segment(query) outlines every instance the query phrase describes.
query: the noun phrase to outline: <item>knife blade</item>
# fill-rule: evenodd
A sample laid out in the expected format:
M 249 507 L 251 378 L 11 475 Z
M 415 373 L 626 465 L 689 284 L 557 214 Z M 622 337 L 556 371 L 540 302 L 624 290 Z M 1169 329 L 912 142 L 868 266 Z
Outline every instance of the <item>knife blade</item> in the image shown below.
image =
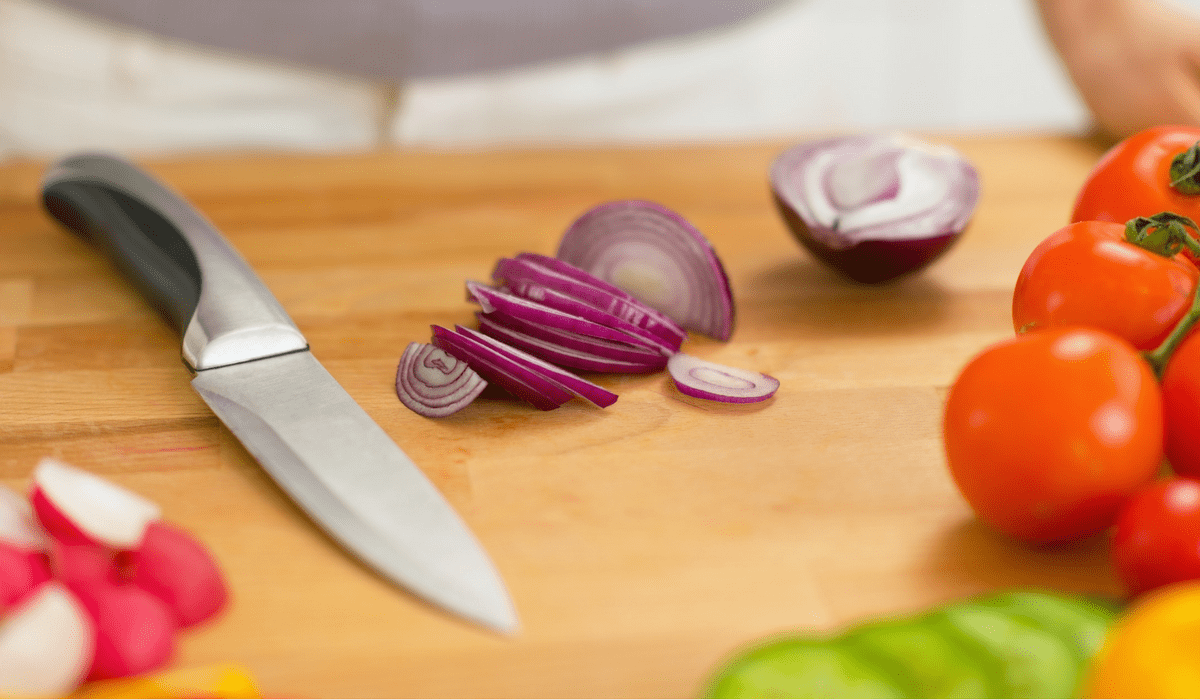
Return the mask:
M 194 373 L 193 388 L 276 482 L 329 536 L 374 570 L 414 594 L 478 624 L 504 632 L 514 632 L 518 625 L 515 609 L 496 568 L 467 526 L 429 479 L 314 358 L 299 328 L 246 262 L 206 218 L 178 194 L 130 162 L 112 155 L 88 153 L 67 157 L 50 167 L 42 181 L 42 198 L 47 211 L 64 226 L 96 244 L 182 334 L 182 358 Z

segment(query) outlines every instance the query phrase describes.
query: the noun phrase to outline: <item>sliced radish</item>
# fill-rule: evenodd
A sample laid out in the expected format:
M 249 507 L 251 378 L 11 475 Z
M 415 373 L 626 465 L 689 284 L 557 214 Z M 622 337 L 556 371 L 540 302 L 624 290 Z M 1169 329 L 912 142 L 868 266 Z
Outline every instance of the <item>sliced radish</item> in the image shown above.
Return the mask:
M 606 281 L 673 319 L 681 326 L 721 340 L 730 339 L 734 325 L 734 304 L 727 274 L 708 240 L 689 222 L 677 213 L 657 203 L 640 200 L 622 200 L 599 205 L 582 214 L 564 233 L 556 257 Z
M 72 692 L 84 678 L 92 661 L 95 638 L 93 625 L 85 609 L 67 587 L 58 582 L 48 581 L 39 586 L 25 601 L 11 611 L 0 623 L 0 694 L 9 697 L 64 696 Z
M 398 365 L 395 385 L 398 397 L 404 405 L 419 414 L 428 417 L 443 417 L 453 414 L 470 404 L 486 387 L 487 382 L 464 362 L 434 345 L 413 342 L 406 347 Z
M 188 627 L 212 618 L 224 607 L 228 598 L 228 591 L 223 577 L 214 559 L 201 543 L 184 530 L 162 522 L 154 522 L 149 525 L 140 548 L 121 554 L 122 566 L 130 572 L 130 582 L 164 601 L 176 617 L 181 627 Z
M 731 403 L 752 403 L 766 400 L 774 394 L 781 384 L 777 379 L 760 373 L 713 363 L 681 352 L 669 359 L 667 368 L 681 393 L 698 398 Z
M 49 545 L 49 539 L 44 531 L 36 522 L 29 502 L 7 487 L 0 486 L 0 541 L 28 551 L 45 551 Z
M 51 578 L 49 558 L 44 552 L 26 550 L 4 542 L 0 542 L 0 611 L 4 610 L 20 603 L 39 586 Z
M 176 617 L 161 599 L 137 586 L 125 584 L 121 585 L 98 585 L 72 588 L 93 621 L 96 631 L 95 655 L 87 675 L 88 680 L 122 677 L 148 672 L 165 664 L 174 652 L 174 640 L 178 627 Z
M 116 548 L 131 549 L 139 545 L 148 524 L 160 517 L 161 511 L 157 505 L 135 493 L 90 473 L 51 458 L 43 458 L 33 471 L 33 488 L 30 499 L 37 518 L 44 528 L 60 541 L 68 543 L 97 543 Z
M 73 588 L 88 588 L 100 585 L 113 585 L 119 582 L 120 574 L 116 559 L 116 551 L 106 546 L 92 543 L 78 543 L 57 541 L 52 545 L 50 554 L 51 572 L 55 578 Z

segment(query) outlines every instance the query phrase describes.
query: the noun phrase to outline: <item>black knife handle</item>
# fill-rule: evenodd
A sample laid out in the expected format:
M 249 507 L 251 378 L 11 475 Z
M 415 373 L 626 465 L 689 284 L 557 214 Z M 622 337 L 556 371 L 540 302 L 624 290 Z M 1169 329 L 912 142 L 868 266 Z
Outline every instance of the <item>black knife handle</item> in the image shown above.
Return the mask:
M 47 211 L 66 227 L 97 245 L 118 268 L 182 335 L 193 315 L 199 300 L 202 278 L 196 258 L 180 232 L 158 212 L 122 192 L 97 183 L 73 181 L 49 183 L 43 190 L 43 201 Z
M 69 229 L 94 242 L 183 335 L 183 359 L 198 371 L 307 349 L 307 341 L 272 294 L 244 260 L 206 218 L 179 195 L 128 161 L 105 154 L 80 154 L 63 159 L 49 169 L 42 183 L 43 203 L 50 214 Z

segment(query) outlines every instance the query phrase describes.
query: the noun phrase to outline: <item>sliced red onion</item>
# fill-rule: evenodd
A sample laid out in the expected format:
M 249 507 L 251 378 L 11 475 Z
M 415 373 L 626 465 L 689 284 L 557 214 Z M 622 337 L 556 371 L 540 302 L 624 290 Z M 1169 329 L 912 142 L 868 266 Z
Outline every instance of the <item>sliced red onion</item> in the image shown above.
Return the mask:
M 634 365 L 653 366 L 656 370 L 665 367 L 667 359 L 661 352 L 642 346 L 638 346 L 596 338 L 568 331 L 538 325 L 506 314 L 497 310 L 487 313 L 477 312 L 476 317 L 482 322 L 487 319 L 489 324 L 546 341 L 560 347 L 585 353 L 608 359 L 628 362 Z
M 538 372 L 560 385 L 573 394 L 600 407 L 606 407 L 615 403 L 618 398 L 617 394 L 584 379 L 560 367 L 555 366 L 495 338 L 461 326 L 456 326 L 456 332 L 484 344 L 518 362 L 527 365 L 531 371 Z
M 679 353 L 670 358 L 667 368 L 681 393 L 703 399 L 733 403 L 750 403 L 762 401 L 771 397 L 779 387 L 779 381 L 772 377 L 759 373 L 709 362 L 684 353 Z
M 540 410 L 553 410 L 575 396 L 560 385 L 536 371 L 487 345 L 458 332 L 434 325 L 432 343 L 439 348 L 465 362 L 475 371 L 489 381 L 504 388 L 514 395 L 529 402 Z
M 529 285 L 540 286 L 572 297 L 656 335 L 669 345 L 677 349 L 686 338 L 686 331 L 671 319 L 622 291 L 565 262 L 557 261 L 559 269 L 552 268 L 522 253 L 517 258 L 505 258 L 498 261 L 492 276 L 494 281 L 527 298 L 537 299 L 522 292 Z M 562 268 L 570 268 L 571 272 L 565 272 Z
M 657 354 L 655 362 L 620 360 L 570 348 L 501 325 L 484 314 L 477 314 L 482 332 L 511 346 L 522 350 L 538 358 L 565 367 L 588 371 L 608 373 L 642 373 L 660 370 L 666 363 L 668 358 Z
M 979 195 L 979 177 L 974 167 L 959 153 L 948 146 L 935 146 L 901 135 L 857 135 L 830 138 L 797 145 L 781 153 L 770 168 L 770 179 L 775 202 L 793 234 L 815 257 L 856 281 L 876 284 L 922 268 L 942 254 L 964 232 L 975 210 Z
M 515 287 L 504 286 L 503 291 L 566 313 L 586 319 L 641 339 L 648 345 L 655 346 L 666 356 L 677 352 L 682 343 L 682 338 L 675 338 L 669 341 L 589 303 L 529 281 L 518 281 Z
M 407 346 L 399 362 L 396 378 L 396 391 L 401 402 L 416 413 L 428 417 L 444 417 L 459 411 L 474 400 L 486 388 L 487 382 L 465 362 L 431 344 L 413 342 Z
M 648 340 L 642 335 L 634 335 L 576 315 L 558 310 L 536 302 L 503 292 L 473 281 L 466 282 L 469 295 L 478 302 L 486 313 L 497 310 L 532 323 L 569 331 L 598 338 L 653 348 L 667 354 L 671 353 L 661 342 Z
M 616 286 L 673 319 L 683 327 L 724 341 L 731 337 L 734 320 L 734 305 L 727 275 L 708 240 L 680 215 L 661 205 L 643 200 L 622 200 L 599 205 L 581 215 L 566 231 L 561 241 L 556 257 Z

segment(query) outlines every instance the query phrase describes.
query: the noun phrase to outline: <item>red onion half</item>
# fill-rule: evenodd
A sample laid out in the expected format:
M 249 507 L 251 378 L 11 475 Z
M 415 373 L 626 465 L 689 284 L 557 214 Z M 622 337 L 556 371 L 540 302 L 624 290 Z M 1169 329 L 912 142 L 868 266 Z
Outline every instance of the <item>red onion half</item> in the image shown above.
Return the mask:
M 979 179 L 975 168 L 958 152 L 947 146 L 935 146 L 901 135 L 857 135 L 831 138 L 797 145 L 779 155 L 770 169 L 771 186 L 777 206 L 796 239 L 816 257 L 857 282 L 880 283 L 923 268 L 943 253 L 963 233 L 973 214 L 979 197 Z
M 487 382 L 464 362 L 434 345 L 414 342 L 407 346 L 399 362 L 396 378 L 396 391 L 401 402 L 416 413 L 428 417 L 444 417 L 459 411 L 474 400 L 486 388 Z
M 724 341 L 731 337 L 734 321 L 734 305 L 727 275 L 708 240 L 682 216 L 659 204 L 641 200 L 620 200 L 599 205 L 582 214 L 566 231 L 555 256 L 613 285 L 678 322 L 680 326 Z
M 668 370 L 680 392 L 693 397 L 730 403 L 752 403 L 766 400 L 774 394 L 781 384 L 777 379 L 763 374 L 710 362 L 684 353 L 678 353 L 668 360 Z

